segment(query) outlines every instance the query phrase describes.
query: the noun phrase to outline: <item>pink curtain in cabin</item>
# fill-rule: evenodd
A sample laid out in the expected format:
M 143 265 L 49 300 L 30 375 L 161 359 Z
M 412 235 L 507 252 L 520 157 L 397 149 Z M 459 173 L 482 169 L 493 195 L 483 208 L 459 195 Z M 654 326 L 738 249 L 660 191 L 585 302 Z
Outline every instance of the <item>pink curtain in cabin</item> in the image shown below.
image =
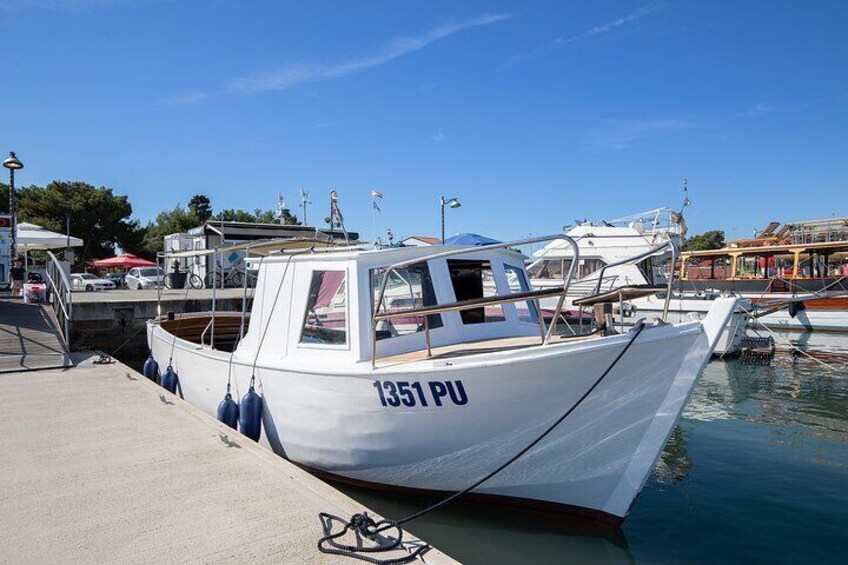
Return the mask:
M 323 273 L 321 285 L 319 289 L 316 301 L 313 309 L 317 310 L 320 308 L 329 306 L 334 296 L 335 296 L 344 280 L 345 273 L 340 271 L 327 271 Z

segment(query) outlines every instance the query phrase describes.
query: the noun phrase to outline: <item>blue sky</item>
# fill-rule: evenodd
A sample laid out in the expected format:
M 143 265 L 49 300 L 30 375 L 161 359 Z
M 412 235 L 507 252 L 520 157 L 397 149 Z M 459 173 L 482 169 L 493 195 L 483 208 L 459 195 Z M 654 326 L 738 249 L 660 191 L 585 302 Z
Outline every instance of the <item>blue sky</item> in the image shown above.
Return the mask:
M 687 213 L 691 233 L 719 227 L 732 236 L 746 236 L 769 221 L 848 215 L 845 196 L 848 177 L 848 69 L 843 60 L 848 50 L 848 2 L 601 2 L 266 2 L 247 0 L 0 0 L 0 45 L 6 61 L 0 91 L 0 151 L 16 150 L 26 165 L 18 183 L 46 183 L 53 179 L 82 180 L 127 194 L 142 221 L 200 191 L 209 195 L 216 207 L 272 208 L 281 192 L 296 213 L 297 192 L 302 186 L 311 193 L 310 220 L 325 216 L 329 189 L 338 189 L 348 227 L 371 236 L 370 189 L 385 193 L 379 229 L 391 227 L 397 235 L 438 235 L 439 195 L 459 196 L 464 206 L 448 213 L 448 233 L 472 231 L 503 239 L 556 231 L 576 218 L 610 218 L 659 206 L 680 206 L 682 178 L 689 178 L 693 205 Z

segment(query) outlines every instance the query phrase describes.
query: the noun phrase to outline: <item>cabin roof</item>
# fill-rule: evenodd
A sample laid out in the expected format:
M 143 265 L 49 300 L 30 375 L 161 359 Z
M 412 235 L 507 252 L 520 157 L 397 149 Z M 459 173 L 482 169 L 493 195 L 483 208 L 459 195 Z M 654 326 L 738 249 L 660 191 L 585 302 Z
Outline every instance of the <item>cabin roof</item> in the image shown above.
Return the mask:
M 468 249 L 468 251 L 456 257 L 471 259 L 483 257 L 499 257 L 503 259 L 512 259 L 523 265 L 523 254 L 505 248 L 497 249 L 481 250 L 473 247 L 465 246 L 435 245 L 437 246 L 375 248 L 367 246 L 339 246 L 316 248 L 310 254 L 297 251 L 267 257 L 264 262 L 286 262 L 290 260 L 300 262 L 354 261 L 367 264 L 371 266 L 384 266 L 403 261 L 427 257 L 441 252 L 457 249 Z

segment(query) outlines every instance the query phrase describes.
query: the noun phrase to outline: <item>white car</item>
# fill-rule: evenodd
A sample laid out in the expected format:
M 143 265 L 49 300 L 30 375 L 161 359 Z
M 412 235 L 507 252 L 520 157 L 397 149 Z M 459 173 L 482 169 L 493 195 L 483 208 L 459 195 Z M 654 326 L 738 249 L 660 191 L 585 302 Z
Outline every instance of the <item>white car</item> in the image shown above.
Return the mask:
M 129 270 L 126 275 L 124 280 L 127 288 L 140 290 L 147 289 L 154 289 L 164 281 L 164 273 L 161 268 L 153 267 L 136 267 Z
M 110 280 L 101 278 L 89 273 L 75 273 L 70 275 L 70 280 L 73 291 L 95 291 L 116 289 L 116 285 Z

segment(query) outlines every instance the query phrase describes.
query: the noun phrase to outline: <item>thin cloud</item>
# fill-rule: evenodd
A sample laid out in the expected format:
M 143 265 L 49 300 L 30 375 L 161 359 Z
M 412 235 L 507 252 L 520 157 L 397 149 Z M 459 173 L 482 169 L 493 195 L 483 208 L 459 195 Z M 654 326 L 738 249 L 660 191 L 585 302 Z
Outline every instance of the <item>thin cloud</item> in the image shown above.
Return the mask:
M 203 92 L 191 92 L 182 94 L 169 98 L 158 100 L 156 104 L 164 106 L 182 106 L 195 104 L 205 100 L 208 98 L 208 94 Z
M 252 92 L 285 90 L 306 83 L 336 79 L 370 69 L 387 63 L 393 60 L 421 49 L 439 40 L 471 28 L 489 25 L 511 18 L 506 14 L 486 14 L 473 19 L 460 22 L 449 22 L 438 26 L 421 35 L 396 38 L 385 45 L 375 54 L 332 64 L 313 63 L 288 65 L 272 71 L 259 73 L 230 81 L 227 89 L 234 92 Z
M 587 137 L 588 144 L 592 147 L 600 149 L 621 150 L 630 148 L 660 134 L 691 128 L 692 124 L 686 121 L 674 118 L 659 118 L 661 119 L 626 121 L 611 121 L 606 126 L 590 131 Z
M 636 21 L 659 10 L 661 6 L 654 4 L 649 4 L 640 7 L 630 14 L 591 28 L 579 34 L 564 39 L 558 38 L 554 41 L 558 45 L 563 45 L 590 38 L 591 37 L 608 32 L 625 25 Z
M 578 34 L 564 38 L 556 38 L 541 45 L 531 52 L 517 55 L 509 59 L 504 66 L 525 61 L 529 59 L 546 55 L 558 48 L 610 32 L 625 25 L 630 24 L 660 10 L 663 6 L 651 3 L 640 7 L 629 14 L 590 28 Z
M 766 104 L 760 103 L 745 111 L 739 114 L 740 117 L 751 118 L 756 118 L 772 114 L 785 112 L 787 110 L 783 108 Z
M 442 142 L 446 140 L 446 135 L 442 132 L 439 132 L 435 133 L 430 136 L 431 140 L 435 141 L 436 142 Z

